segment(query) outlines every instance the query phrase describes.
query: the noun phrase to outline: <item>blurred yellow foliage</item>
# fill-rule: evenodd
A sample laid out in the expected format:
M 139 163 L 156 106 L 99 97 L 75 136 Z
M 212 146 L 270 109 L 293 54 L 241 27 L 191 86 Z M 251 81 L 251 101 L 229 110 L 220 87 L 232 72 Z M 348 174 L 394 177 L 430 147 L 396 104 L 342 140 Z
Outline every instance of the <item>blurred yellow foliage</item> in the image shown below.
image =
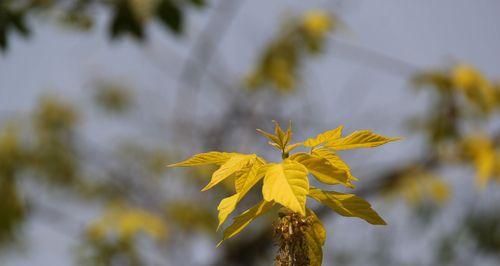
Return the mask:
M 458 88 L 465 89 L 480 86 L 487 80 L 484 77 L 477 69 L 470 65 L 465 63 L 456 65 L 452 68 L 451 73 L 453 84 Z
M 468 64 L 463 63 L 457 65 L 452 68 L 451 73 L 452 82 L 456 88 L 462 90 L 467 98 L 473 103 L 480 107 L 483 111 L 487 112 L 491 111 L 494 107 L 496 103 L 496 94 L 493 86 L 490 81 L 485 78 L 483 74 L 479 72 L 476 68 Z
M 79 173 L 79 163 L 77 159 L 77 152 L 74 138 L 75 128 L 79 119 L 79 115 L 75 107 L 70 103 L 63 101 L 55 96 L 43 96 L 39 102 L 32 116 L 32 120 L 34 131 L 34 146 L 31 152 L 32 163 L 39 176 L 47 178 L 47 180 L 60 184 L 76 184 Z
M 0 133 L 0 219 L 0 244 L 7 244 L 12 242 L 16 235 L 16 229 L 24 219 L 26 210 L 19 193 L 16 178 L 16 173 L 24 160 L 23 159 L 23 153 L 17 129 L 12 125 L 9 124 L 4 127 Z
M 215 233 L 213 229 L 217 224 L 217 217 L 210 211 L 208 207 L 204 207 L 202 204 L 193 202 L 184 202 L 183 201 L 170 203 L 167 207 L 167 213 L 169 220 L 176 223 L 181 229 L 191 231 L 194 229 L 204 231 L 211 234 Z
M 413 168 L 408 170 L 408 172 L 401 177 L 394 185 L 386 188 L 385 193 L 389 198 L 400 196 L 406 199 L 407 203 L 411 205 L 416 206 L 425 202 L 431 202 L 441 204 L 446 202 L 450 198 L 451 192 L 449 185 L 443 181 L 440 177 L 433 174 L 434 173 L 427 172 L 421 169 L 417 169 Z
M 333 17 L 326 12 L 319 10 L 312 10 L 307 12 L 303 16 L 302 21 L 302 25 L 305 31 L 309 34 L 316 37 L 323 37 L 332 29 L 333 25 Z
M 463 152 L 466 160 L 470 160 L 473 164 L 476 169 L 476 182 L 479 188 L 484 188 L 493 177 L 496 177 L 498 179 L 500 167 L 500 155 L 496 149 L 494 143 L 491 139 L 484 135 L 476 135 L 474 136 L 470 136 L 464 139 L 462 143 Z
M 22 149 L 18 130 L 12 125 L 6 125 L 0 133 L 0 178 L 12 178 L 17 168 L 23 160 L 23 151 Z
M 430 71 L 418 74 L 414 79 L 415 83 L 418 85 L 429 85 L 434 87 L 443 94 L 442 96 L 450 97 L 457 93 L 456 95 L 463 95 L 470 104 L 478 108 L 484 114 L 490 114 L 496 107 L 500 106 L 500 85 L 488 79 L 475 67 L 467 63 L 459 63 L 444 70 L 438 70 Z
M 120 204 L 114 204 L 107 210 L 103 217 L 90 224 L 87 231 L 90 236 L 99 239 L 103 239 L 110 235 L 117 237 L 119 239 L 130 239 L 142 232 L 155 239 L 160 240 L 166 236 L 167 229 L 162 218 L 157 215 L 143 209 L 127 207 Z
M 94 94 L 94 100 L 99 107 L 106 111 L 111 112 L 118 113 L 122 113 L 128 110 L 131 106 L 133 104 L 134 96 L 131 89 L 124 85 L 107 81 L 98 81 Z
M 33 116 L 33 122 L 36 130 L 38 130 L 40 134 L 50 134 L 52 133 L 70 130 L 78 121 L 79 116 L 75 109 L 72 105 L 61 100 L 55 96 L 43 96 L 40 100 Z
M 319 10 L 313 10 L 305 13 L 304 15 L 292 18 L 285 23 L 278 36 L 269 43 L 264 49 L 256 67 L 247 78 L 247 85 L 251 88 L 258 88 L 269 84 L 275 86 L 278 90 L 288 92 L 295 88 L 299 79 L 299 70 L 304 57 L 309 54 L 314 54 L 320 51 L 325 41 L 328 32 L 332 32 L 337 21 L 336 17 L 326 12 Z

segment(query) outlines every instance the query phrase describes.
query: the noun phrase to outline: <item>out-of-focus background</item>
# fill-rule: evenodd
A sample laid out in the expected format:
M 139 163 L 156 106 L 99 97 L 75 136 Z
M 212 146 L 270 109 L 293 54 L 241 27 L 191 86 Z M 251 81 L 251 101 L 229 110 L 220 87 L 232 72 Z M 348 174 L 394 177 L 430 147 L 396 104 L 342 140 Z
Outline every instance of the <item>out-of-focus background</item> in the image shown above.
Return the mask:
M 206 193 L 198 191 L 209 181 L 210 167 L 193 170 L 166 169 L 166 165 L 196 153 L 212 150 L 258 153 L 270 160 L 280 159 L 263 138 L 254 133 L 256 128 L 273 129 L 272 120 L 293 124 L 295 142 L 344 124 L 346 133 L 365 128 L 387 136 L 405 136 L 405 140 L 368 150 L 340 153 L 360 180 L 354 192 L 368 199 L 389 226 L 375 227 L 359 219 L 343 217 L 314 205 L 328 232 L 323 265 L 500 265 L 500 193 L 498 184 L 500 171 L 500 121 L 497 116 L 500 104 L 500 2 L 491 0 L 387 1 L 336 0 L 326 1 L 163 0 L 1 0 L 0 9 L 0 266 L 53 265 L 272 265 L 274 254 L 270 227 L 272 216 L 259 220 L 235 238 L 215 248 L 222 235 L 217 231 L 217 201 L 231 194 L 231 186 L 224 185 Z M 260 191 L 255 189 L 252 197 L 242 203 L 241 211 L 253 205 Z

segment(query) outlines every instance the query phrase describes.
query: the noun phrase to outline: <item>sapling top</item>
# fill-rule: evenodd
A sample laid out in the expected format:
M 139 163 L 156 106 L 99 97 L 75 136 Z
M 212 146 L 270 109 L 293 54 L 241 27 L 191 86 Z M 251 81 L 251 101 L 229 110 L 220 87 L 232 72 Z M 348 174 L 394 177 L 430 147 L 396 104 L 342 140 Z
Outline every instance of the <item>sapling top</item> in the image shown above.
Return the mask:
M 356 131 L 342 138 L 342 126 L 322 133 L 301 143 L 290 144 L 292 137 L 291 125 L 284 132 L 276 121 L 274 134 L 268 133 L 258 129 L 257 132 L 269 139 L 269 144 L 281 152 L 282 162 L 268 162 L 255 154 L 230 153 L 213 151 L 196 155 L 184 161 L 170 165 L 170 167 L 186 167 L 213 164 L 220 166 L 213 174 L 210 181 L 201 191 L 206 191 L 229 177 L 234 177 L 235 194 L 223 199 L 218 206 L 219 227 L 225 222 L 227 218 L 235 209 L 237 205 L 253 186 L 263 179 L 262 192 L 263 199 L 254 206 L 234 218 L 232 224 L 226 228 L 221 242 L 238 234 L 255 219 L 269 211 L 276 205 L 282 205 L 288 214 L 287 220 L 294 220 L 295 224 L 305 223 L 309 229 L 305 230 L 304 238 L 309 248 L 309 257 L 310 265 L 320 265 L 322 256 L 321 248 L 326 237 L 326 233 L 317 217 L 306 205 L 307 196 L 329 207 L 342 216 L 358 217 L 374 225 L 385 225 L 386 223 L 371 207 L 369 203 L 363 199 L 354 195 L 331 191 L 327 191 L 310 186 L 309 174 L 322 183 L 329 185 L 342 185 L 349 188 L 354 188 L 353 182 L 359 180 L 352 175 L 349 166 L 338 156 L 337 151 L 350 149 L 375 147 L 400 139 L 385 137 L 366 130 Z M 292 154 L 292 151 L 301 146 L 308 148 L 309 152 L 297 152 Z

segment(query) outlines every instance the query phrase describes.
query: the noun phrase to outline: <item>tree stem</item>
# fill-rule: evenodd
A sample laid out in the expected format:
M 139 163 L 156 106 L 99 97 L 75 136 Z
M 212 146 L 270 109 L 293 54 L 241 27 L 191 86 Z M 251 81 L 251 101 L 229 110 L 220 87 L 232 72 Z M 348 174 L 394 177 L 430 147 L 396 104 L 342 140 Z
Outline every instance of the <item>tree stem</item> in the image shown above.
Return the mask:
M 274 238 L 279 248 L 278 253 L 275 259 L 275 266 L 309 266 L 310 262 L 306 237 L 305 233 L 310 225 L 310 223 L 307 218 L 297 213 L 288 211 L 279 213 L 279 219 L 274 224 Z

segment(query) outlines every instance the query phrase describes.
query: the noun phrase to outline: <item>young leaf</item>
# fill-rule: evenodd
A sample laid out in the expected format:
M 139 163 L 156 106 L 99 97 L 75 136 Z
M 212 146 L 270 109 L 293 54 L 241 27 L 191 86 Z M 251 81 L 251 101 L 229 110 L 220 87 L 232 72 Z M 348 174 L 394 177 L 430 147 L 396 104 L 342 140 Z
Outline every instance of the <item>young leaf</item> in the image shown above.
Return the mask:
M 310 138 L 306 140 L 303 144 L 305 147 L 314 147 L 318 146 L 327 142 L 330 142 L 340 138 L 342 132 L 343 126 L 341 125 L 335 129 L 327 131 L 323 133 L 319 134 L 314 138 Z
M 201 191 L 206 191 L 238 171 L 245 167 L 251 160 L 255 159 L 256 155 L 236 154 L 228 160 L 217 170 L 213 174 L 211 180 Z
M 338 184 L 342 184 L 348 187 L 354 187 L 349 181 L 349 177 L 348 172 L 343 169 L 338 168 L 330 164 L 326 159 L 313 155 L 306 153 L 296 153 L 289 157 L 289 159 L 299 163 L 306 167 L 312 175 L 316 177 L 320 182 L 327 184 L 333 185 Z
M 348 217 L 357 217 L 362 219 L 366 221 L 371 224 L 378 225 L 386 225 L 386 223 L 371 207 L 370 203 L 369 203 L 363 199 L 352 194 L 346 194 L 337 192 L 329 191 L 323 191 L 319 189 L 315 188 L 310 188 L 309 196 L 318 201 L 328 206 L 341 215 Z
M 239 233 L 255 219 L 261 216 L 269 211 L 273 206 L 274 202 L 265 201 L 261 201 L 260 203 L 249 209 L 233 219 L 233 223 L 224 231 L 223 239 L 219 242 L 217 246 L 219 246 L 223 241 L 232 237 Z
M 197 154 L 183 161 L 173 164 L 168 165 L 168 167 L 188 167 L 193 166 L 213 164 L 217 164 L 219 165 L 224 163 L 230 159 L 230 158 L 236 154 L 232 153 L 229 153 L 212 151 L 212 152 Z
M 367 148 L 379 146 L 385 144 L 389 142 L 400 140 L 402 138 L 391 138 L 382 136 L 374 133 L 368 130 L 363 130 L 359 131 L 355 131 L 348 136 L 326 143 L 324 147 L 330 148 L 336 150 L 343 150 L 359 148 Z
M 309 182 L 307 176 L 307 170 L 303 165 L 291 160 L 286 160 L 282 163 L 278 164 L 271 164 L 267 170 L 264 179 L 262 191 L 265 201 L 274 201 L 279 203 L 293 211 L 305 215 L 306 196 L 309 190 Z
M 273 143 L 274 143 L 278 145 L 279 147 L 279 143 L 280 141 L 278 137 L 270 133 L 264 131 L 260 129 L 256 129 L 257 133 L 258 133 L 264 136 L 270 140 L 272 144 Z
M 291 122 L 286 132 L 283 131 L 280 126 L 278 122 L 274 121 L 273 122 L 275 123 L 275 127 L 274 134 L 268 133 L 262 130 L 258 129 L 257 128 L 257 132 L 266 137 L 271 141 L 269 144 L 275 147 L 280 150 L 285 151 L 286 147 L 291 140 L 292 136 L 291 126 Z
M 285 153 L 288 153 L 296 148 L 297 148 L 303 145 L 303 143 L 293 143 L 295 144 L 288 145 L 285 150 Z

